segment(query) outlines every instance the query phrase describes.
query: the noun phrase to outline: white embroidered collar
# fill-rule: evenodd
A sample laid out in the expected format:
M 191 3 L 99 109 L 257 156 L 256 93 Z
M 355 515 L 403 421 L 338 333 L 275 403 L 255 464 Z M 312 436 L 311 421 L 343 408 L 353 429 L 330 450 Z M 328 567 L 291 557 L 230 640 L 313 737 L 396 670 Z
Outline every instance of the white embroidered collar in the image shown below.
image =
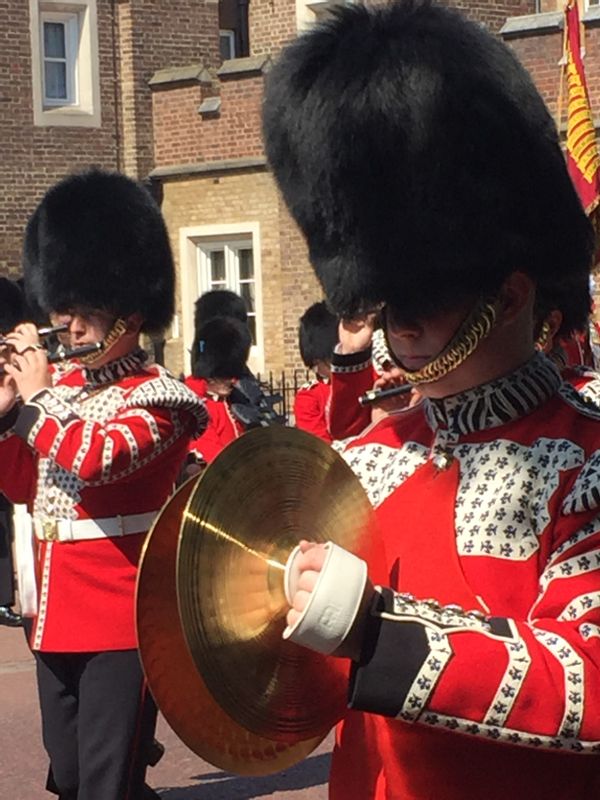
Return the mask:
M 90 385 L 96 387 L 116 382 L 127 376 L 138 372 L 145 366 L 148 359 L 148 353 L 140 347 L 125 355 L 98 368 L 84 367 L 84 373 L 86 385 Z
M 434 432 L 443 429 L 456 436 L 497 427 L 524 416 L 537 408 L 557 392 L 562 382 L 560 374 L 555 365 L 542 353 L 538 353 L 521 367 L 509 375 L 458 394 L 442 399 L 427 398 L 424 403 L 425 412 L 428 423 Z

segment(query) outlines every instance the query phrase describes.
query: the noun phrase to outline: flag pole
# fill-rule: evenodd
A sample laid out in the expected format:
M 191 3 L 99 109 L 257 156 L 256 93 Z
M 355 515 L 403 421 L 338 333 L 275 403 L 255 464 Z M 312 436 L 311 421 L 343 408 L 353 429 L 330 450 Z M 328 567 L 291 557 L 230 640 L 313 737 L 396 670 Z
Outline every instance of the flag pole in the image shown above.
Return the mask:
M 570 0 L 566 4 L 564 11 L 565 12 L 563 28 L 562 51 L 562 55 L 559 61 L 560 71 L 556 116 L 556 126 L 560 136 L 562 116 L 563 102 L 564 87 L 567 63 L 567 44 L 568 28 L 566 20 L 566 12 L 570 5 Z

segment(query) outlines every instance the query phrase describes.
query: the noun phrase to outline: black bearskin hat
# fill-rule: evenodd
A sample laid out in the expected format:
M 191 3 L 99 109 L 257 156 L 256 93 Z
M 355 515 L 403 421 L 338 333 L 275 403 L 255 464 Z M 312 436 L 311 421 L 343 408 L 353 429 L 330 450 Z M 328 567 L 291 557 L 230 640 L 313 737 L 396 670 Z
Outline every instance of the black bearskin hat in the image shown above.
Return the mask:
M 369 8 L 359 5 L 336 9 L 329 18 L 287 46 L 269 74 L 264 105 L 264 135 L 268 159 L 289 208 L 307 240 L 312 263 L 335 312 L 349 316 L 384 301 L 409 318 L 425 317 L 473 295 L 492 296 L 512 270 L 527 272 L 545 295 L 560 302 L 567 296 L 565 330 L 583 322 L 589 307 L 588 277 L 593 247 L 593 232 L 568 175 L 554 123 L 532 81 L 507 46 L 454 10 L 423 0 L 403 0 L 385 7 Z
M 197 331 L 204 323 L 217 316 L 237 318 L 243 324 L 247 323 L 247 308 L 244 299 L 239 295 L 232 291 L 226 290 L 211 290 L 201 295 L 197 300 L 195 304 L 195 327 Z
M 338 341 L 338 319 L 329 309 L 326 302 L 318 302 L 309 307 L 300 318 L 299 335 L 300 352 L 305 365 L 310 368 L 318 361 L 331 361 L 333 351 Z
M 158 332 L 170 324 L 174 309 L 174 268 L 168 236 L 160 210 L 144 187 L 123 175 L 94 169 L 67 177 L 48 191 L 28 223 L 25 238 L 23 261 L 26 294 L 45 311 L 63 311 L 76 307 L 87 307 L 109 311 L 122 318 L 138 311 L 143 317 L 142 332 Z
M 5 277 L 0 277 L 0 333 L 4 334 L 14 329 L 17 325 L 25 320 L 26 313 L 23 293 L 16 282 L 12 281 Z
M 238 378 L 247 373 L 246 363 L 249 355 L 251 344 L 251 337 L 248 327 L 237 319 L 230 317 L 214 317 L 203 325 L 197 332 L 197 352 L 192 354 L 192 372 L 195 377 L 207 378 Z

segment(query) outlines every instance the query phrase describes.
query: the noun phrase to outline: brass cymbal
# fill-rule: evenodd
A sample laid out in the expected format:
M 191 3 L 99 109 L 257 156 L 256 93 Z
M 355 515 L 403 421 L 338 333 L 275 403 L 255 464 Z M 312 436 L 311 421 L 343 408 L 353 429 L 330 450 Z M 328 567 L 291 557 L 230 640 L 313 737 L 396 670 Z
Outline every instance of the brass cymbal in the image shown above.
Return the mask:
M 302 538 L 321 542 L 332 541 L 367 559 L 372 579 L 381 580 L 383 563 L 374 512 L 363 488 L 345 461 L 323 441 L 297 429 L 272 426 L 250 431 L 227 447 L 211 464 L 193 490 L 183 516 L 177 562 L 177 587 L 181 625 L 193 660 L 211 694 L 228 715 L 256 735 L 289 744 L 324 736 L 343 715 L 346 707 L 349 661 L 319 655 L 282 638 L 288 606 L 283 589 L 284 566 L 291 550 Z
M 191 750 L 216 767 L 242 775 L 266 775 L 286 768 L 305 758 L 320 742 L 323 737 L 290 745 L 265 739 L 249 732 L 232 719 L 221 709 L 208 691 L 191 657 L 182 632 L 177 605 L 175 581 L 177 544 L 181 518 L 190 495 L 199 478 L 192 478 L 182 486 L 161 511 L 146 541 L 140 565 L 137 586 L 137 628 L 141 659 L 150 688 L 158 706 L 172 729 Z

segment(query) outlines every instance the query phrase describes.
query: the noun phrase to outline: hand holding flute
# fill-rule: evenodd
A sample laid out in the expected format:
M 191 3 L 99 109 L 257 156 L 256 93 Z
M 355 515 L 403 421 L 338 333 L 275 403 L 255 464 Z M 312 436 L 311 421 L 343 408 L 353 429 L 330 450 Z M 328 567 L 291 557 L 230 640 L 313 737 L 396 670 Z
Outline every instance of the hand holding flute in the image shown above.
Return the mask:
M 22 323 L 0 340 L 0 345 L 2 349 L 0 356 L 0 365 L 4 374 L 2 378 L 2 386 L 4 390 L 3 401 L 8 402 L 11 391 L 13 395 L 12 403 L 3 411 L 2 407 L 4 403 L 0 400 L 0 413 L 7 413 L 15 402 L 17 394 L 21 396 L 24 402 L 43 389 L 48 388 L 52 385 L 50 373 L 48 367 L 48 354 L 40 338 L 40 334 L 33 323 Z
M 422 398 L 417 390 L 404 379 L 402 371 L 395 367 L 384 372 L 380 378 L 375 381 L 373 389 L 367 392 L 359 398 L 360 405 L 372 406 L 371 418 L 373 423 L 390 413 L 414 406 Z

